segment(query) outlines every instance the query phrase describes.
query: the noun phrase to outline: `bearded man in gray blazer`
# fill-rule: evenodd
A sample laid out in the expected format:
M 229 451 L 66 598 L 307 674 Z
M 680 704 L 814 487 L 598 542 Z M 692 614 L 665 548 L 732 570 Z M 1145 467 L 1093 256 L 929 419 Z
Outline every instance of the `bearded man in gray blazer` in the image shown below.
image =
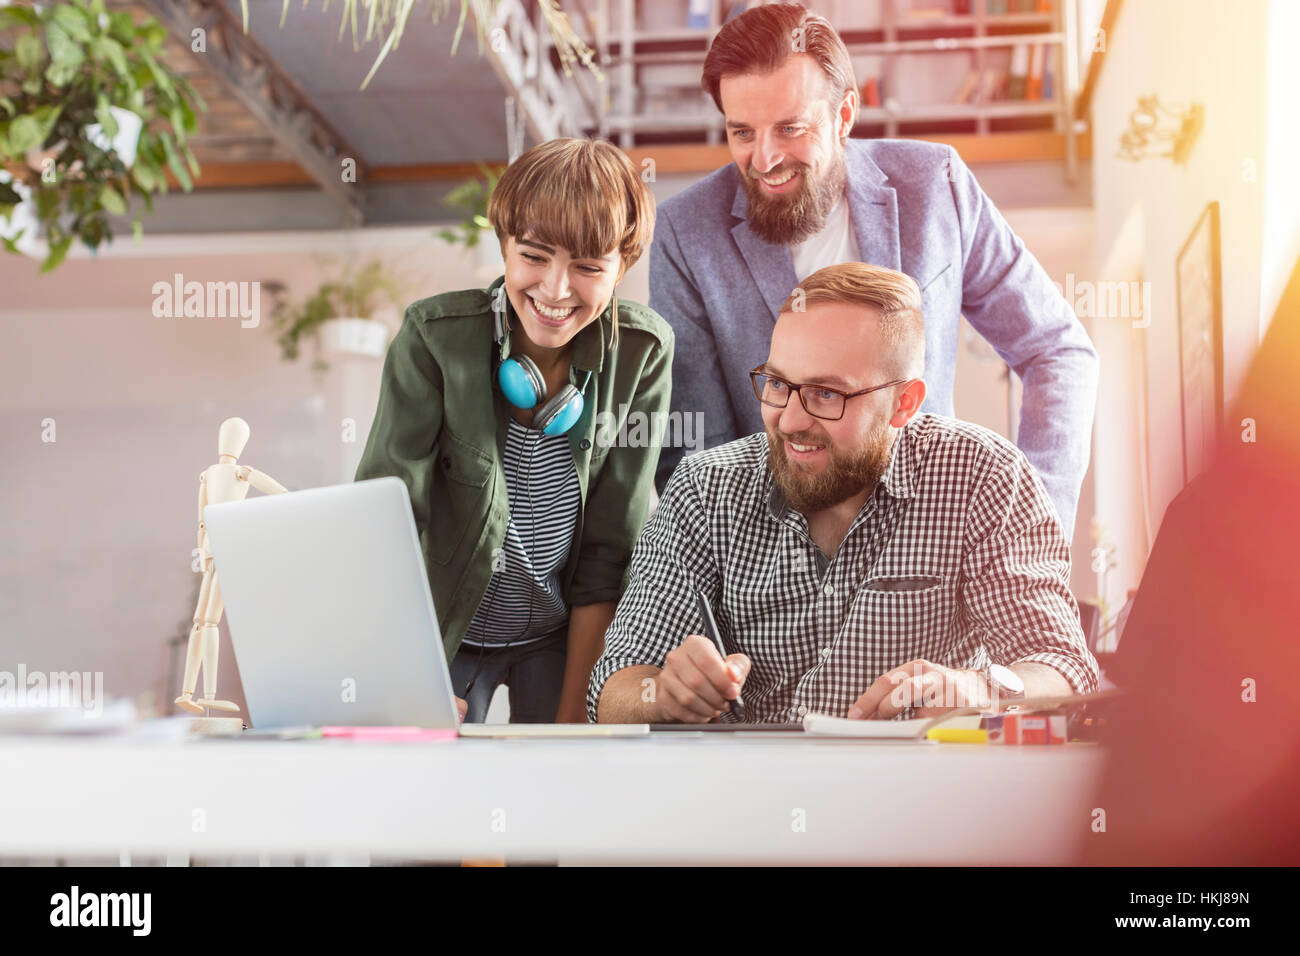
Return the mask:
M 827 265 L 856 260 L 908 273 L 922 288 L 926 346 L 924 411 L 951 416 L 960 316 L 964 316 L 1024 382 L 1018 442 L 1056 507 L 1067 542 L 1072 539 L 1078 496 L 1088 460 L 1098 377 L 1098 359 L 1088 335 L 1044 270 L 1009 227 L 952 147 L 920 141 L 849 139 L 859 101 L 849 53 L 827 20 L 792 2 L 757 6 L 724 25 L 705 60 L 703 83 L 725 118 L 728 143 L 734 162 L 660 204 L 650 260 L 650 304 L 676 331 L 672 407 L 683 414 L 704 413 L 705 448 L 764 430 L 759 403 L 752 392 L 748 372 L 763 361 L 780 306 L 802 279 Z M 682 448 L 664 448 L 656 479 L 661 490 L 681 456 Z

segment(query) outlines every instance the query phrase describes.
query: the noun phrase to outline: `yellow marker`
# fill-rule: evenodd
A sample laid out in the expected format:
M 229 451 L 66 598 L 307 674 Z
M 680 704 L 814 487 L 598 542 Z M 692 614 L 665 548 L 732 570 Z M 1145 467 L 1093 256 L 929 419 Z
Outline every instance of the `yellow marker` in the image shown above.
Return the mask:
M 937 727 L 928 731 L 926 735 L 927 739 L 943 742 L 970 743 L 987 743 L 987 731 L 983 729 L 967 728 L 953 728 Z

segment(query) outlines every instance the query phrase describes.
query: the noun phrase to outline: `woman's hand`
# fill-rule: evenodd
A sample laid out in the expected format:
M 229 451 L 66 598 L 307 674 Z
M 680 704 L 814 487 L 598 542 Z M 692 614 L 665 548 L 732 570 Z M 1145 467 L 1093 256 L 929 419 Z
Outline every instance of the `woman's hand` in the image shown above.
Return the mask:
M 458 697 L 454 697 L 458 715 L 458 721 L 463 722 L 467 713 L 467 701 Z

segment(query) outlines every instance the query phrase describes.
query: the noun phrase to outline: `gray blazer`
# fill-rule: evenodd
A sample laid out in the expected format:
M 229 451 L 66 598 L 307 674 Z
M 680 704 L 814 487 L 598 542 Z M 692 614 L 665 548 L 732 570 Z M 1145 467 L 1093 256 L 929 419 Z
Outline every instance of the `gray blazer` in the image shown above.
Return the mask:
M 952 147 L 919 140 L 848 140 L 846 147 L 850 216 L 863 261 L 909 273 L 922 289 L 926 337 L 925 379 L 929 390 L 921 411 L 953 416 L 952 391 L 959 336 L 959 316 L 964 315 L 1022 380 L 1024 386 L 1018 444 L 1041 477 L 1061 519 L 1067 540 L 1071 540 L 1080 486 L 1087 467 L 1098 377 L 1098 360 L 1085 329 L 1032 254 L 1015 235 Z M 702 412 L 706 448 L 764 430 L 747 372 L 765 360 L 779 307 L 799 282 L 788 247 L 759 240 L 746 222 L 747 198 L 734 162 L 660 204 L 650 259 L 650 306 L 676 330 L 671 409 L 684 413 Z M 682 454 L 682 448 L 664 448 L 656 480 L 661 489 Z

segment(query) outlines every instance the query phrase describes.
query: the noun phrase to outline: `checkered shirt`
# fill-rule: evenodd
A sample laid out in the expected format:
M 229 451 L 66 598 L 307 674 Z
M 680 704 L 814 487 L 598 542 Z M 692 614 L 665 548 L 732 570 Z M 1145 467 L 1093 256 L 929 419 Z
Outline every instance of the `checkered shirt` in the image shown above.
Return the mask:
M 607 678 L 624 667 L 664 664 L 666 654 L 689 634 L 705 634 L 694 594 L 699 589 L 709 596 L 727 653 L 748 654 L 753 666 L 743 689 L 747 721 L 792 722 L 810 711 L 842 716 L 883 672 L 918 659 L 965 670 L 1036 660 L 1059 671 L 1080 694 L 1097 689 L 1097 663 L 1087 647 L 1069 586 L 1070 556 L 1058 516 L 1040 479 L 1019 448 L 990 430 L 951 418 L 921 413 L 898 432 L 885 473 L 829 560 L 812 541 L 805 516 L 788 506 L 767 465 L 768 439 L 760 433 L 682 459 L 634 548 L 628 583 L 589 683 L 587 707 L 592 722 Z

